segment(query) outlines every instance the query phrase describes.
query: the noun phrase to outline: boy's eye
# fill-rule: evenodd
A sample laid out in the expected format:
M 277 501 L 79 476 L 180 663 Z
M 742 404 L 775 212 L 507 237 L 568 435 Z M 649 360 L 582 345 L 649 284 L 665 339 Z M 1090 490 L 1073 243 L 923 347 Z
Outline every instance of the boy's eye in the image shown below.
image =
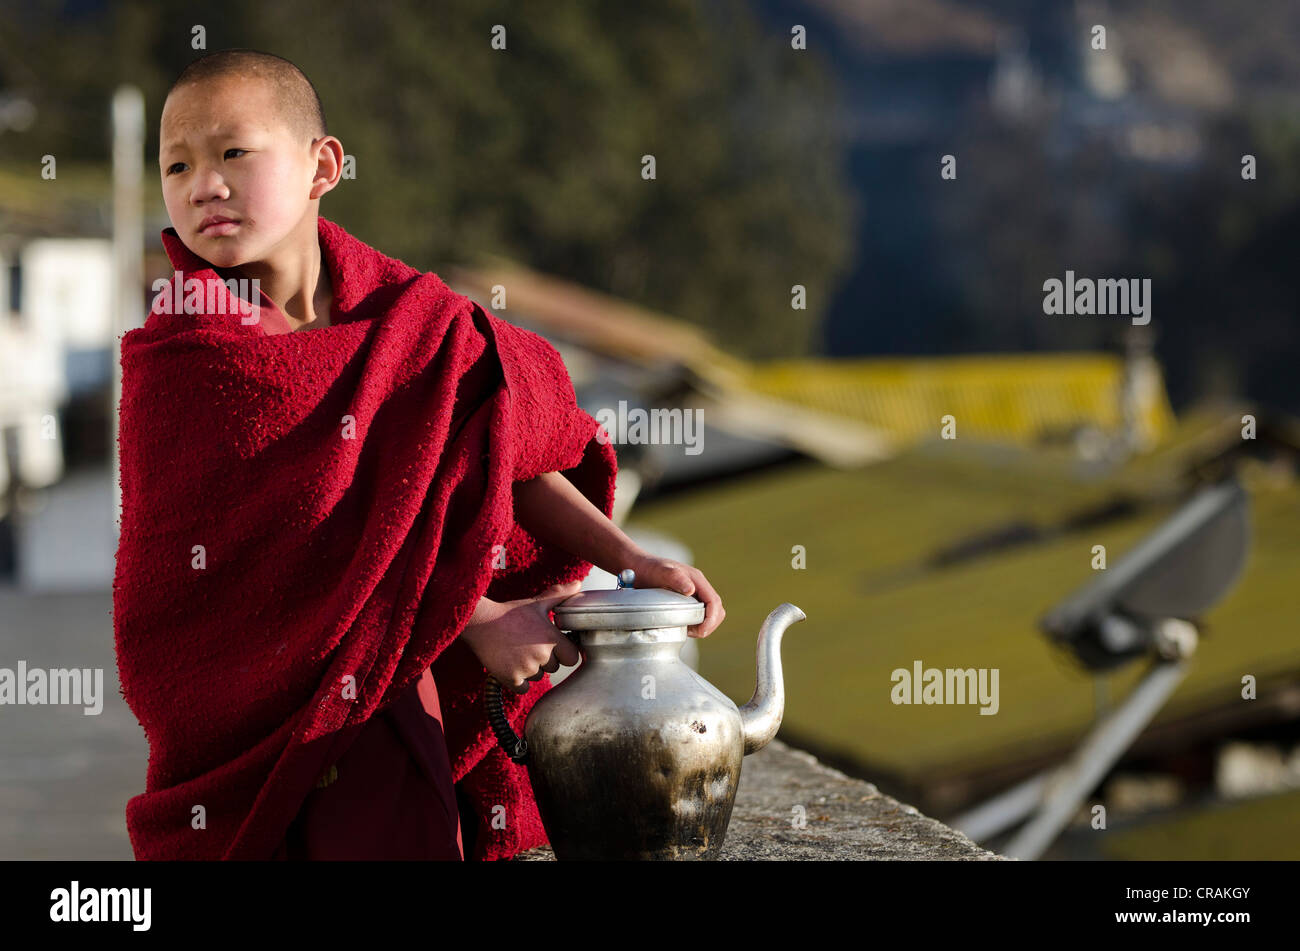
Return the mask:
M 231 153 L 245 154 L 248 150 L 240 148 L 228 148 L 223 154 L 223 158 L 228 158 L 237 157 Z M 177 162 L 168 167 L 167 174 L 172 174 L 185 168 L 185 163 Z

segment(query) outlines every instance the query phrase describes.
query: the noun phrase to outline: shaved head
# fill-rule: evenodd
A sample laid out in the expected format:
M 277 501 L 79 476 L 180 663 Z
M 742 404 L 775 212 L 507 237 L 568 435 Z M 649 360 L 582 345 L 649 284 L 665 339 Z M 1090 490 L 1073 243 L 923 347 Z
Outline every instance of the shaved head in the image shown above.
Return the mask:
M 273 90 L 280 110 L 280 119 L 296 136 L 308 140 L 315 139 L 327 134 L 323 108 L 315 88 L 300 69 L 290 61 L 276 55 L 249 49 L 229 49 L 208 54 L 190 63 L 181 73 L 168 91 L 168 97 L 178 88 L 226 78 L 239 78 L 263 81 Z

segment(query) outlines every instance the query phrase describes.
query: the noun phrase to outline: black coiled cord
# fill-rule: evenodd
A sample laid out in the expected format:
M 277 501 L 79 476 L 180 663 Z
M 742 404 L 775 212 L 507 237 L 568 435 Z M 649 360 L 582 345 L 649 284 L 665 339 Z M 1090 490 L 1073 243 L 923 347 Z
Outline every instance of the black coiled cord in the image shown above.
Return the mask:
M 485 698 L 490 724 L 502 748 L 513 762 L 521 764 L 526 763 L 528 752 L 526 740 L 514 732 L 505 713 L 500 684 L 494 677 L 488 676 L 485 687 Z
M 513 762 L 526 765 L 528 755 L 528 746 L 525 738 L 515 734 L 505 713 L 500 683 L 489 674 L 486 681 L 484 693 L 489 722 L 502 748 Z M 565 636 L 577 646 L 581 647 L 581 640 L 577 632 L 561 631 Z

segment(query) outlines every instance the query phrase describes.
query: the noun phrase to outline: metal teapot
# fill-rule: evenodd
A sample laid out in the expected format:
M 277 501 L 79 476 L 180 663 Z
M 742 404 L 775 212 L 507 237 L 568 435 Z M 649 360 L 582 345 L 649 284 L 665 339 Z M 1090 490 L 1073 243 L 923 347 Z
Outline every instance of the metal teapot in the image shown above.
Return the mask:
M 766 617 L 758 637 L 756 690 L 741 709 L 678 658 L 689 626 L 703 621 L 705 606 L 692 597 L 661 588 L 634 588 L 634 571 L 621 571 L 616 589 L 581 591 L 554 607 L 555 625 L 576 642 L 584 657 L 580 666 L 534 705 L 519 738 L 503 713 L 499 683 L 489 677 L 486 690 L 489 715 L 496 737 L 513 761 L 526 764 L 539 812 L 557 860 L 658 860 L 715 858 L 722 848 L 740 778 L 742 757 L 764 747 L 778 731 L 785 705 L 779 645 L 786 628 L 807 617 L 798 607 L 784 602 Z

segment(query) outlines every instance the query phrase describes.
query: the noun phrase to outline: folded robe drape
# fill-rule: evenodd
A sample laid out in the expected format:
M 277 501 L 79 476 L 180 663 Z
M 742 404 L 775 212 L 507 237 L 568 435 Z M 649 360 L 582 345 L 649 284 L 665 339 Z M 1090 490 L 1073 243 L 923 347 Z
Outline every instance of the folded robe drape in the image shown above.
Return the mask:
M 464 857 L 458 811 L 458 798 L 454 789 L 436 687 L 431 672 L 426 669 L 420 681 L 367 721 L 344 755 L 328 769 L 308 795 L 273 858 L 285 860 L 422 860 L 459 861 Z
M 441 281 L 382 254 L 322 217 L 317 232 L 335 297 L 333 326 L 283 334 L 282 316 L 265 295 L 251 295 L 261 308 L 242 305 L 217 272 L 168 229 L 162 239 L 177 275 L 157 295 L 145 326 L 123 335 L 119 439 L 123 509 L 114 588 L 115 643 L 123 693 L 151 746 L 145 792 L 127 802 L 127 825 L 139 859 L 262 859 L 272 857 L 323 770 L 343 756 L 369 719 L 399 700 L 430 668 L 438 687 L 453 778 L 475 812 L 473 859 L 503 858 L 546 841 L 526 773 L 497 747 L 481 699 L 485 670 L 458 638 L 481 597 L 511 601 L 587 575 L 590 563 L 531 537 L 514 519 L 512 486 L 546 472 L 560 471 L 606 516 L 612 513 L 616 464 L 613 448 L 591 416 L 579 408 L 560 354 L 541 337 L 497 318 Z M 517 730 L 550 681 L 545 677 L 522 697 L 506 692 L 506 712 Z

